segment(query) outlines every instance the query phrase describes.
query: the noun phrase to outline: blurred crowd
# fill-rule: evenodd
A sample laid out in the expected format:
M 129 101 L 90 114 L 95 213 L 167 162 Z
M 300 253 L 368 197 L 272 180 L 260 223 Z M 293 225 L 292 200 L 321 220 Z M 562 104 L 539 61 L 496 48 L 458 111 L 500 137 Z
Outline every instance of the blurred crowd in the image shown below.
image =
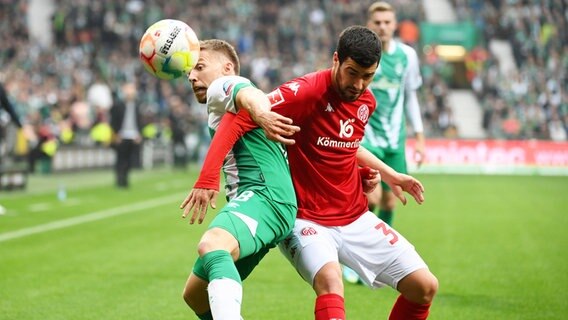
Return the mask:
M 489 56 L 481 71 L 472 80 L 472 87 L 483 106 L 484 111 L 483 126 L 489 137 L 505 139 L 551 139 L 557 141 L 566 141 L 568 128 L 568 3 L 564 0 L 494 0 L 490 1 L 472 0 L 453 0 L 460 20 L 468 19 L 473 20 L 479 29 L 484 31 L 484 39 L 498 39 L 509 41 L 513 50 L 515 68 L 507 72 L 502 72 L 498 61 L 493 57 Z
M 109 138 L 103 129 L 93 133 L 93 128 L 108 122 L 108 111 L 115 99 L 122 99 L 117 91 L 124 82 L 134 82 L 138 87 L 140 108 L 144 125 L 144 139 L 183 141 L 189 151 L 195 153 L 201 142 L 206 142 L 205 111 L 194 99 L 189 85 L 185 79 L 170 81 L 159 80 L 144 72 L 138 59 L 139 40 L 145 29 L 154 22 L 164 18 L 175 18 L 187 22 L 201 39 L 220 38 L 233 43 L 240 55 L 243 76 L 250 77 L 261 89 L 269 90 L 279 83 L 308 72 L 329 67 L 337 35 L 345 26 L 365 23 L 369 2 L 346 0 L 287 0 L 269 1 L 221 0 L 99 0 L 54 0 L 55 10 L 51 19 L 53 44 L 47 47 L 30 37 L 27 25 L 28 1 L 0 0 L 0 35 L 3 45 L 0 51 L 0 78 L 25 124 L 25 134 L 31 149 L 55 138 L 59 143 L 80 145 L 109 144 Z M 484 33 L 485 39 L 511 37 L 517 70 L 509 74 L 500 73 L 497 62 L 484 47 L 478 48 L 484 64 L 470 78 L 472 85 L 484 108 L 484 126 L 489 136 L 496 138 L 531 138 L 565 140 L 568 121 L 566 75 L 568 64 L 566 5 L 564 0 L 499 1 L 452 0 L 460 19 L 472 19 Z M 448 85 L 442 76 L 443 68 L 418 48 L 418 24 L 425 19 L 420 1 L 397 0 L 391 2 L 397 8 L 400 38 L 416 48 L 422 61 L 424 85 L 419 94 L 427 136 L 459 137 L 447 98 Z

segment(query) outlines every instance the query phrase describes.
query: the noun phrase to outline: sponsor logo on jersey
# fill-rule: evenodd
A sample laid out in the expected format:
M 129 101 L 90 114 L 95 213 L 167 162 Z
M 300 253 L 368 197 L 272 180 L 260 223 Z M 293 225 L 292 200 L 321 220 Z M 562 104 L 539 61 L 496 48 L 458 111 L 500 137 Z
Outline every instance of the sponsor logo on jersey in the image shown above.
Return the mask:
M 336 111 L 334 109 L 329 102 L 328 103 L 325 109 L 326 112 L 332 112 Z
M 300 85 L 296 82 L 292 82 L 287 85 L 289 89 L 293 91 L 294 92 L 294 96 L 296 96 L 298 91 L 300 87 Z
M 360 106 L 357 113 L 358 118 L 364 123 L 366 123 L 369 117 L 369 107 L 365 104 L 364 104 Z
M 359 148 L 361 141 L 357 139 L 353 141 L 339 141 L 332 139 L 329 137 L 318 137 L 316 144 L 319 146 L 335 148 Z
M 302 236 L 306 236 L 315 235 L 317 234 L 317 231 L 312 227 L 304 227 L 300 232 Z
M 354 119 L 348 119 L 344 121 L 340 119 L 340 126 L 339 137 L 342 138 L 349 138 L 353 135 L 354 129 L 352 123 L 356 122 L 355 121 Z
M 341 141 L 333 139 L 330 137 L 325 137 L 319 136 L 316 142 L 316 146 L 320 146 L 334 148 L 359 148 L 361 142 L 359 138 L 353 141 Z M 353 119 L 349 119 L 345 120 L 339 120 L 339 138 L 351 138 L 355 130 L 352 124 L 357 120 Z
M 275 106 L 285 101 L 284 97 L 283 97 L 282 93 L 279 88 L 269 93 L 267 96 L 269 99 L 271 103 L 271 106 Z

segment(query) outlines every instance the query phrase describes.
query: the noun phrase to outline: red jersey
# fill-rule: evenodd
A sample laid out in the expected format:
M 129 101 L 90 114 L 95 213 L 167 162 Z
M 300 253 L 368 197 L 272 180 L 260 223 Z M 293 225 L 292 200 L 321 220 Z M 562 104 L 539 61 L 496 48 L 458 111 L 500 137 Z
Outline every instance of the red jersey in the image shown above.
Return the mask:
M 356 156 L 370 114 L 375 110 L 376 102 L 371 92 L 367 89 L 356 102 L 343 102 L 331 85 L 331 69 L 318 72 L 312 73 L 285 83 L 268 95 L 272 103 L 272 110 L 292 119 L 302 130 L 293 136 L 297 144 L 287 147 L 290 169 L 298 203 L 298 217 L 327 226 L 342 226 L 351 223 L 368 210 L 367 199 L 363 192 Z M 194 187 L 219 190 L 219 172 L 226 154 L 243 134 L 256 126 L 245 111 L 241 109 L 235 117 L 226 113 L 212 141 L 199 178 Z
M 293 120 L 302 130 L 293 136 L 297 144 L 287 147 L 289 163 L 299 207 L 298 218 L 310 220 L 326 226 L 341 226 L 351 223 L 368 210 L 367 199 L 363 192 L 356 155 L 370 115 L 376 108 L 376 101 L 368 88 L 355 102 L 343 102 L 332 86 L 330 69 L 303 76 L 285 83 L 269 94 L 272 104 L 272 110 Z

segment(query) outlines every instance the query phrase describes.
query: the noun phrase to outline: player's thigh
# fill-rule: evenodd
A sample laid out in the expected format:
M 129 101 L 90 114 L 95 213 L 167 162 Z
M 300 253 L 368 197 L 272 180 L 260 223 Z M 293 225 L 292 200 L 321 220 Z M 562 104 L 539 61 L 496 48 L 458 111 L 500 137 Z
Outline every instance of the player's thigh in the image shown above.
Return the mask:
M 297 218 L 293 230 L 287 238 L 278 245 L 284 256 L 288 259 L 305 281 L 312 285 L 315 276 L 322 267 L 330 262 L 338 262 L 338 256 L 337 252 L 339 245 L 334 234 L 334 229 L 325 227 L 313 222 Z
M 290 232 L 294 223 L 297 207 L 286 204 L 280 204 L 269 200 L 262 192 L 262 190 L 255 190 L 253 191 L 244 191 L 237 197 L 231 200 L 219 213 L 210 224 L 209 228 L 221 228 L 232 234 L 239 243 L 239 256 L 237 260 L 240 260 L 250 256 L 256 256 L 249 261 L 256 261 L 251 265 L 256 265 L 264 256 L 269 248 L 275 247 L 277 243 L 285 238 Z
M 371 286 L 378 287 L 389 285 L 395 288 L 398 282 L 405 276 L 421 267 L 425 267 L 423 260 L 417 255 L 413 246 L 399 233 L 369 211 L 352 223 L 340 229 L 343 244 L 339 252 L 340 261 L 353 269 L 359 274 L 364 282 Z

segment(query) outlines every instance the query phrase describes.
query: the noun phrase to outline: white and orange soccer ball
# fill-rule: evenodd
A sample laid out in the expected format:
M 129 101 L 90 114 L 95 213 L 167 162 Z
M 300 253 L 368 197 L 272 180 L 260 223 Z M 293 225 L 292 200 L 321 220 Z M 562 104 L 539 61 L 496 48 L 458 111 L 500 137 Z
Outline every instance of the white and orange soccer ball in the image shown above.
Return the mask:
M 193 69 L 197 62 L 199 55 L 199 40 L 192 28 L 182 21 L 173 19 L 165 19 L 152 24 L 146 31 L 140 41 L 139 52 L 139 56 L 146 70 L 153 75 L 161 79 L 171 80 L 187 74 Z

